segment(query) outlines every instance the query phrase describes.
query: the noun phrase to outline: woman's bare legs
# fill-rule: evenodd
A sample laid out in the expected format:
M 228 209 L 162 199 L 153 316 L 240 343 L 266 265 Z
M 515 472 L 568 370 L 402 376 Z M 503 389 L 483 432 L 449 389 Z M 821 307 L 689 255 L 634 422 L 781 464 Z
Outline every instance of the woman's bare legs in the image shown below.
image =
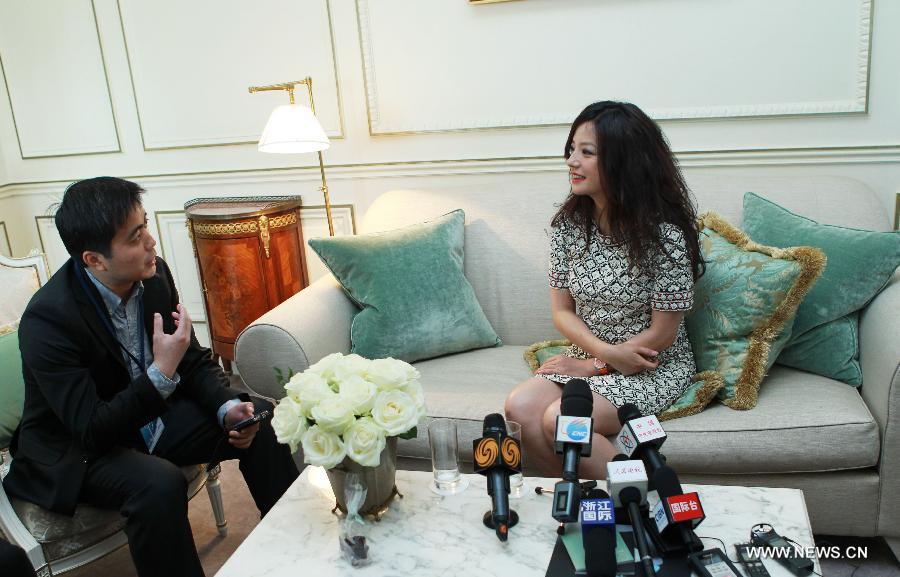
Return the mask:
M 522 424 L 522 435 L 524 460 L 531 474 L 538 472 L 544 476 L 560 469 L 560 459 L 554 454 L 553 443 L 547 444 L 542 427 L 542 418 L 549 405 L 559 406 L 562 390 L 560 385 L 542 377 L 533 377 L 516 386 L 506 399 L 505 406 L 506 418 Z
M 591 456 L 587 458 L 581 458 L 579 464 L 579 478 L 586 479 L 606 479 L 606 465 L 618 452 L 605 436 L 618 433 L 621 427 L 618 420 L 617 409 L 604 397 L 593 392 L 593 427 Z M 549 450 L 553 451 L 556 429 L 556 418 L 560 413 L 560 400 L 556 401 L 546 408 L 542 418 L 544 441 Z M 562 476 L 562 466 L 561 457 L 556 455 L 552 476 Z

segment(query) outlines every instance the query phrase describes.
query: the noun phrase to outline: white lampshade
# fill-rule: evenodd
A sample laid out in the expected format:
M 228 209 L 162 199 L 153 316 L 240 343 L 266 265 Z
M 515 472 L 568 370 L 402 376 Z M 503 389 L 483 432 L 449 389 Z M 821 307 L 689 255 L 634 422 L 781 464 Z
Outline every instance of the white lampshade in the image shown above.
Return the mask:
M 321 151 L 330 147 L 330 142 L 323 128 L 309 107 L 296 104 L 280 105 L 272 111 L 258 144 L 258 151 L 269 153 L 303 153 Z

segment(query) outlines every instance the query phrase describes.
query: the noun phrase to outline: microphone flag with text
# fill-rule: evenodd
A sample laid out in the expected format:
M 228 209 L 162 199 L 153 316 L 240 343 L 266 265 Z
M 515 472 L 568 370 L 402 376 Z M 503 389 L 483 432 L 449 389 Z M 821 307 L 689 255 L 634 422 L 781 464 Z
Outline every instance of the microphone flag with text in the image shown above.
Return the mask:
M 659 454 L 659 449 L 665 441 L 667 436 L 657 417 L 653 415 L 644 416 L 634 404 L 626 403 L 619 408 L 617 412 L 622 429 L 615 439 L 614 446 L 620 453 L 630 458 L 641 458 L 646 462 L 651 472 L 664 464 L 666 460 Z
M 518 514 L 509 508 L 510 475 L 521 472 L 521 448 L 518 440 L 508 436 L 506 423 L 503 416 L 497 413 L 486 415 L 483 424 L 483 436 L 473 441 L 474 471 L 487 477 L 487 490 L 492 499 L 492 509 L 484 514 L 483 523 L 489 528 L 494 529 L 498 538 L 502 541 L 508 540 L 508 530 L 518 522 Z
M 591 415 L 593 410 L 593 395 L 587 382 L 576 378 L 568 381 L 563 388 L 560 407 L 560 414 L 557 418 L 555 441 L 555 451 L 563 456 L 562 481 L 555 483 L 552 516 L 562 524 L 578 521 L 579 505 L 582 494 L 578 473 L 579 460 L 583 456 L 590 457 L 593 426 Z
M 632 526 L 635 542 L 640 558 L 641 566 L 645 577 L 655 577 L 655 572 L 653 562 L 645 532 L 644 516 L 641 509 L 646 503 L 648 477 L 643 462 L 639 460 L 629 460 L 625 455 L 619 455 L 607 464 L 607 484 L 615 505 L 624 509 L 627 513 Z
M 585 556 L 585 566 L 587 577 L 615 577 L 617 566 L 615 550 L 616 544 L 616 535 L 615 528 L 616 520 L 613 501 L 606 492 L 600 489 L 595 488 L 588 490 L 580 503 L 580 514 L 579 519 L 582 532 L 582 540 Z
M 667 436 L 657 417 L 653 415 L 643 416 L 637 407 L 632 404 L 625 404 L 618 409 L 618 415 L 622 428 L 615 441 L 616 448 L 631 458 L 642 458 L 649 471 L 650 488 L 658 492 L 659 502 L 653 511 L 648 524 L 648 532 L 661 553 L 665 555 L 679 555 L 686 552 L 703 550 L 703 544 L 692 531 L 705 517 L 697 492 L 685 493 L 674 470 L 666 464 L 666 460 L 659 452 L 659 448 L 665 441 Z

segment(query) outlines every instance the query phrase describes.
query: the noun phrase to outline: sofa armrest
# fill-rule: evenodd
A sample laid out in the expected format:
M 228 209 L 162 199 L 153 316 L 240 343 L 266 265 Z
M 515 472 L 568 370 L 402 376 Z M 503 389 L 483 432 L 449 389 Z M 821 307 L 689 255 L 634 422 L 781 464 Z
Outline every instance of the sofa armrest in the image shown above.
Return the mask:
M 862 314 L 860 322 L 860 358 L 863 376 L 861 395 L 878 423 L 881 434 L 881 453 L 879 461 L 879 476 L 883 486 L 878 519 L 878 535 L 900 537 L 900 500 L 886 488 L 900 476 L 900 337 L 900 273 L 895 273 L 889 284 L 869 305 Z
M 289 368 L 295 373 L 301 372 L 328 354 L 336 352 L 350 353 L 350 326 L 357 309 L 334 278 L 330 275 L 317 281 L 266 313 L 243 330 L 237 338 L 235 346 L 235 362 L 246 385 L 253 393 L 278 400 L 285 394 L 276 381 L 275 367 L 286 375 Z

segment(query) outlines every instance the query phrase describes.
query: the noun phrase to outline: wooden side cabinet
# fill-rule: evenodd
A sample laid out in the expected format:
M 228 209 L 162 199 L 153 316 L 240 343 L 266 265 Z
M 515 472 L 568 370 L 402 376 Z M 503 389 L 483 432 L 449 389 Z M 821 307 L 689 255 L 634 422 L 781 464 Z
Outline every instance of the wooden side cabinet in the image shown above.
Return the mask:
M 309 284 L 299 212 L 301 201 L 298 197 L 240 197 L 236 198 L 202 198 L 189 201 L 184 206 L 198 268 L 214 356 L 221 357 L 226 371 L 230 371 L 234 355 L 234 343 L 239 333 L 253 321 Z

